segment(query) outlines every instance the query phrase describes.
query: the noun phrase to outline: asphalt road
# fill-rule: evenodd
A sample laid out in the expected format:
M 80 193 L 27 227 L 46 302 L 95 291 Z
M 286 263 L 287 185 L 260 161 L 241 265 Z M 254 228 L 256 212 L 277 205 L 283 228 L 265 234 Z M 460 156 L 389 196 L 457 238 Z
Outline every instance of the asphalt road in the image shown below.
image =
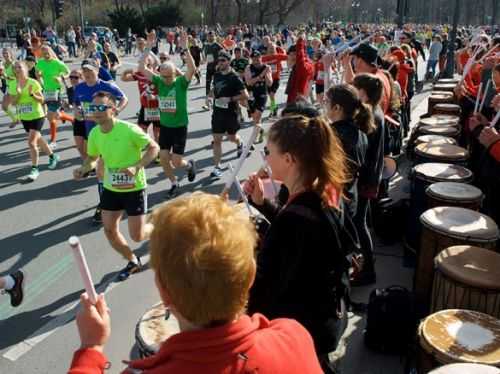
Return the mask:
M 80 160 L 73 142 L 71 125 L 63 125 L 59 127 L 57 151 L 62 158 L 57 170 L 47 170 L 47 156 L 40 156 L 41 175 L 34 183 L 28 183 L 26 179 L 30 166 L 25 134 L 21 126 L 13 130 L 8 129 L 6 115 L 0 115 L 0 275 L 22 268 L 27 275 L 24 304 L 17 308 L 11 308 L 7 296 L 0 297 L 0 373 L 20 374 L 35 373 L 65 373 L 70 363 L 72 354 L 80 345 L 74 318 L 78 299 L 82 291 L 82 283 L 67 242 L 70 235 L 78 235 L 83 245 L 96 286 L 100 292 L 105 292 L 112 319 L 112 335 L 105 351 L 113 367 L 107 372 L 118 373 L 124 366 L 121 361 L 137 356 L 134 333 L 136 323 L 144 312 L 159 300 L 151 272 L 147 269 L 124 282 L 116 282 L 117 273 L 126 263 L 110 246 L 101 228 L 92 226 L 90 220 L 97 202 L 97 189 L 94 178 L 74 182 L 71 171 L 80 165 Z M 210 146 L 210 114 L 200 109 L 204 102 L 204 86 L 192 85 L 189 92 L 190 121 L 186 157 L 195 159 L 199 169 L 198 178 L 190 184 L 185 177 L 181 181 L 182 193 L 200 190 L 213 193 L 221 192 L 224 178 L 215 182 L 209 176 L 212 166 L 212 152 Z M 149 201 L 151 209 L 163 202 L 169 185 L 159 166 L 153 165 L 147 169 Z M 131 101 L 120 117 L 134 121 L 139 105 L 136 83 L 119 83 Z M 242 179 L 261 165 L 259 153 L 254 151 L 239 174 Z M 234 145 L 225 141 L 223 145 L 223 163 L 237 159 Z M 147 263 L 147 242 L 141 245 L 132 244 Z M 239 132 L 245 140 L 249 137 L 251 129 L 249 123 Z M 134 67 L 135 58 L 127 58 L 125 67 Z M 278 102 L 284 102 L 283 87 Z M 121 226 L 127 238 L 126 221 Z M 424 97 L 425 93 L 415 98 L 415 104 Z M 47 123 L 42 133 L 48 138 Z M 353 373 L 346 364 L 345 373 Z M 236 197 L 236 191 L 232 191 L 232 198 Z M 266 122 L 263 127 L 267 128 L 271 125 Z

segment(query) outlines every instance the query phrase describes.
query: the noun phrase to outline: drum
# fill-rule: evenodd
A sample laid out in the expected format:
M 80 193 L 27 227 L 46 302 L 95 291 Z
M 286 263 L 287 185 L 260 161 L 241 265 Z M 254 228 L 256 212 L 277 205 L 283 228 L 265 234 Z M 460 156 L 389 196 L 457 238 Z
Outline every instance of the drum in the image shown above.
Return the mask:
M 429 372 L 429 374 L 500 374 L 500 369 L 491 366 L 479 364 L 458 363 L 456 364 L 451 364 L 443 366 Z
M 435 145 L 424 143 L 415 147 L 415 164 L 430 162 L 459 164 L 465 166 L 466 166 L 469 156 L 469 152 L 464 148 L 458 146 L 446 144 L 442 145 Z
M 450 309 L 437 312 L 429 316 L 420 324 L 418 333 L 420 345 L 417 356 L 417 373 L 423 374 L 444 364 L 457 363 L 471 363 L 496 366 L 500 366 L 500 321 L 486 314 L 474 311 L 455 309 Z M 474 370 L 467 374 L 478 374 Z
M 438 80 L 436 84 L 438 85 L 443 84 L 452 84 L 457 85 L 459 82 L 459 80 L 452 78 L 442 78 Z
M 407 220 L 405 236 L 406 248 L 411 250 L 413 253 L 417 253 L 420 248 L 421 227 L 419 219 L 420 215 L 427 209 L 427 199 L 426 190 L 429 185 L 438 182 L 447 182 L 470 183 L 473 178 L 473 174 L 470 170 L 458 165 L 439 163 L 424 163 L 415 166 L 410 174 L 411 192 L 410 207 Z
M 451 103 L 438 103 L 433 107 L 432 114 L 441 114 L 456 115 L 460 115 L 461 111 L 461 109 L 459 105 Z
M 460 134 L 460 130 L 458 127 L 454 126 L 422 126 L 417 129 L 419 130 L 418 131 L 419 135 L 436 135 L 450 137 L 455 139 L 459 139 L 458 138 Z
M 481 190 L 474 186 L 462 183 L 448 182 L 439 182 L 431 185 L 426 189 L 427 201 L 427 207 L 431 208 L 439 206 L 453 206 L 471 209 L 477 211 L 480 209 L 483 198 L 483 194 Z
M 436 84 L 433 86 L 433 90 L 438 91 L 444 91 L 451 92 L 453 93 L 456 86 L 456 84 L 454 83 L 438 83 L 440 84 Z
M 457 141 L 453 138 L 439 135 L 422 135 L 417 138 L 415 142 L 416 146 L 423 143 L 426 143 L 430 145 L 442 145 L 444 144 L 457 145 Z
M 420 221 L 422 225 L 422 232 L 419 255 L 418 254 L 414 285 L 417 302 L 420 304 L 422 311 L 426 311 L 429 305 L 434 273 L 434 259 L 436 255 L 446 248 L 456 245 L 473 245 L 489 249 L 496 249 L 497 241 L 499 237 L 499 231 L 497 225 L 490 217 L 469 209 L 454 207 L 437 207 L 426 210 L 420 217 Z
M 430 117 L 420 119 L 419 124 L 419 126 L 435 126 L 439 125 L 444 126 L 458 126 L 458 125 L 460 121 L 460 117 L 455 115 L 433 115 Z
M 164 306 L 162 302 L 156 304 L 143 315 L 137 324 L 135 332 L 136 342 L 141 358 L 149 357 L 157 353 L 162 343 L 171 336 L 180 332 L 178 321 L 176 319 Z
M 467 309 L 482 312 L 500 319 L 500 254 L 487 249 L 471 246 L 453 246 L 442 251 L 436 256 L 435 261 L 436 272 L 434 277 L 431 302 L 431 312 L 447 309 Z
M 436 114 L 433 110 L 435 105 L 440 104 L 453 104 L 454 102 L 454 97 L 453 93 L 444 91 L 436 91 L 431 93 L 431 96 L 429 96 L 428 103 L 428 114 Z

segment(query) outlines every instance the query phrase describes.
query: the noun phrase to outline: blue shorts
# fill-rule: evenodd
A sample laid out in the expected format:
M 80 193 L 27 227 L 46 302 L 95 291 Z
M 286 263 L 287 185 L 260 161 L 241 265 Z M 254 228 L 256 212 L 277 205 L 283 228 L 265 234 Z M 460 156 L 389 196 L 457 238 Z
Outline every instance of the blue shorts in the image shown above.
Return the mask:
M 54 101 L 56 102 L 46 102 L 47 108 L 48 108 L 48 112 L 54 113 L 58 112 L 61 107 L 61 103 L 58 101 Z

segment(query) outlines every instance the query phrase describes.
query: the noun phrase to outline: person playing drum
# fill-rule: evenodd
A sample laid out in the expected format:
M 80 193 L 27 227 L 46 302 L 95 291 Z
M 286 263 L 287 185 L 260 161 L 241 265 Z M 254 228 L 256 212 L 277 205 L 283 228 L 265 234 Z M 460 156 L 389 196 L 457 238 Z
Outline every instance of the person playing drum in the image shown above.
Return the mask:
M 201 193 L 195 193 L 176 199 L 157 208 L 152 215 L 152 222 L 155 227 L 150 238 L 151 266 L 155 274 L 155 282 L 163 303 L 178 320 L 181 332 L 168 338 L 155 356 L 130 362 L 126 373 L 143 371 L 159 373 L 201 373 L 208 374 L 236 372 L 245 372 L 301 374 L 316 374 L 323 373 L 315 353 L 313 341 L 308 332 L 298 322 L 288 319 L 270 321 L 260 314 L 246 315 L 245 310 L 249 290 L 253 283 L 256 272 L 254 253 L 256 242 L 256 233 L 248 218 L 218 196 Z M 99 296 L 96 305 L 92 305 L 87 294 L 83 294 L 77 320 L 81 341 L 81 348 L 75 353 L 69 373 L 101 373 L 107 365 L 103 350 L 110 335 L 110 317 L 103 295 Z

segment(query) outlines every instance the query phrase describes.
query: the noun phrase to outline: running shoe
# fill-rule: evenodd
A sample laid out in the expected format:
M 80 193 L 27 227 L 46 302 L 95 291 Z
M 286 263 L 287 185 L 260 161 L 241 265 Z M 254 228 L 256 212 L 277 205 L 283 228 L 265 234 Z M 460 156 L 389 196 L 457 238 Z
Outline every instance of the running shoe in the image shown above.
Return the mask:
M 192 159 L 188 161 L 188 167 L 187 171 L 188 181 L 191 182 L 195 180 L 197 171 L 195 161 Z
M 129 278 L 131 274 L 137 273 L 141 270 L 142 266 L 140 259 L 140 257 L 136 256 L 137 262 L 138 263 L 136 263 L 132 261 L 129 262 L 126 267 L 121 270 L 118 275 L 118 279 L 119 281 L 123 281 Z
M 212 172 L 211 172 L 210 176 L 213 178 L 220 178 L 222 176 L 223 172 L 221 168 L 217 166 L 217 168 L 216 166 Z
M 241 157 L 241 156 L 243 152 L 243 144 L 240 142 L 237 146 L 237 156 L 238 158 Z
M 56 168 L 58 163 L 60 159 L 60 156 L 57 154 L 53 153 L 50 157 L 49 155 L 49 161 L 48 168 L 49 170 L 53 170 Z
M 10 295 L 10 301 L 12 306 L 15 307 L 19 306 L 22 303 L 24 295 L 24 274 L 20 269 L 14 273 L 9 275 L 14 279 L 15 283 L 13 288 L 9 290 L 4 291 Z
M 255 144 L 259 144 L 263 142 L 264 140 L 264 129 L 261 128 L 259 131 L 259 133 L 256 139 Z
M 98 207 L 97 207 L 93 216 L 92 219 L 93 224 L 97 226 L 102 224 L 102 212 L 100 208 Z
M 34 167 L 34 165 L 31 169 L 30 174 L 29 172 L 28 178 L 29 180 L 34 181 L 37 179 L 40 174 L 38 167 Z
M 57 143 L 58 142 L 54 141 L 49 143 L 49 147 L 51 150 L 55 150 L 57 147 Z
M 171 199 L 177 196 L 178 196 L 179 192 L 179 186 L 176 182 L 176 184 L 172 184 L 171 188 L 170 189 L 167 193 L 167 199 Z

